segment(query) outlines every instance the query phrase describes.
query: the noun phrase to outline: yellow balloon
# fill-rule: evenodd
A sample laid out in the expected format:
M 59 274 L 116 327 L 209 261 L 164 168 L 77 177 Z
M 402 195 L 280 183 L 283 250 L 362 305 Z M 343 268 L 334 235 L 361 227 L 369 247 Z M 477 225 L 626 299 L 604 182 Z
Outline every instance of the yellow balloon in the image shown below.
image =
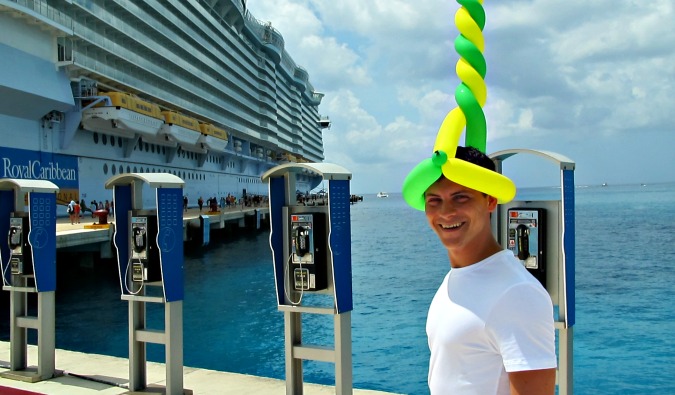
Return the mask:
M 456 72 L 462 82 L 469 87 L 481 107 L 485 105 L 487 97 L 487 87 L 483 79 L 479 73 L 467 62 L 464 59 L 460 58 L 456 65 Z
M 466 187 L 479 191 L 496 198 L 500 204 L 511 201 L 515 196 L 516 192 L 516 188 L 514 183 L 510 179 L 503 175 L 480 166 L 457 158 L 449 158 L 442 168 L 443 175 L 450 180 Z
M 480 52 L 484 52 L 484 37 L 480 28 L 470 15 L 468 11 L 462 6 L 455 14 L 455 23 L 460 33 L 479 48 Z
M 459 142 L 459 139 L 466 124 L 466 117 L 458 106 L 447 114 L 439 129 L 433 151 L 442 151 L 446 153 L 448 157 L 454 157 L 456 152 L 456 148 Z

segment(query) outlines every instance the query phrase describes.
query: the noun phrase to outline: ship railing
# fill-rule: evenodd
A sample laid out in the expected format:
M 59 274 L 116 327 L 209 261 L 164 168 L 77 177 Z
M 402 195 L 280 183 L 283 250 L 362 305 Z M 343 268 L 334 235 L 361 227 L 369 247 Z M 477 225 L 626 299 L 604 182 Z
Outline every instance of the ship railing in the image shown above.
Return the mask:
M 72 18 L 59 10 L 47 4 L 47 1 L 37 0 L 11 0 L 9 1 L 29 9 L 62 26 L 72 30 L 73 26 Z

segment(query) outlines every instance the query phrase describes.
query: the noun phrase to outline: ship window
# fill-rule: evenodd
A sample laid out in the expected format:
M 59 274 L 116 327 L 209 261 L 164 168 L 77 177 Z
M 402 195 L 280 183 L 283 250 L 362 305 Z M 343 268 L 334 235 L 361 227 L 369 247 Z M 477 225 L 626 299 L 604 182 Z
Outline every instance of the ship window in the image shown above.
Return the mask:
M 146 141 L 145 146 L 145 151 L 148 152 L 149 152 L 149 145 Z
M 112 137 L 110 143 L 111 141 L 111 146 L 115 147 L 113 146 L 115 146 L 115 141 L 114 137 Z
M 122 138 L 120 137 L 118 137 L 118 146 L 122 147 L 123 143 L 122 145 Z
M 102 135 L 102 141 L 105 146 L 107 143 L 107 135 L 103 134 L 105 135 Z
M 149 173 L 150 171 L 150 169 L 148 168 L 146 168 L 146 173 Z M 154 173 L 154 168 L 153 171 Z
M 151 152 L 154 153 L 155 153 L 155 146 L 153 143 L 151 146 Z
M 162 147 L 162 154 L 165 154 L 165 147 Z
M 127 173 L 131 173 L 130 166 L 127 165 L 126 171 Z
M 107 175 L 108 173 L 108 166 L 109 165 L 105 164 L 104 163 L 103 168 L 104 175 Z
M 123 167 L 122 165 L 119 165 L 119 172 L 120 174 L 124 172 Z
M 113 175 L 115 175 L 117 173 L 116 168 L 113 164 L 111 167 L 112 176 Z
M 98 138 L 98 133 L 94 132 L 93 135 L 93 139 L 95 144 L 98 144 L 99 136 Z
M 134 165 L 133 172 L 136 173 L 138 172 L 136 167 Z

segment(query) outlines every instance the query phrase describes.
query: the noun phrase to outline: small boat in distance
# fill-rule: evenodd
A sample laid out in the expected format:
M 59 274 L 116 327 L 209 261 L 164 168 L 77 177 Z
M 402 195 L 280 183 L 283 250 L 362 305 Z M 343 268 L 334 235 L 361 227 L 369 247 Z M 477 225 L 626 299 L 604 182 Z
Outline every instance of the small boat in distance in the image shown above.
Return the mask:
M 378 198 L 384 198 L 388 197 L 388 194 L 385 192 L 378 192 L 377 195 Z

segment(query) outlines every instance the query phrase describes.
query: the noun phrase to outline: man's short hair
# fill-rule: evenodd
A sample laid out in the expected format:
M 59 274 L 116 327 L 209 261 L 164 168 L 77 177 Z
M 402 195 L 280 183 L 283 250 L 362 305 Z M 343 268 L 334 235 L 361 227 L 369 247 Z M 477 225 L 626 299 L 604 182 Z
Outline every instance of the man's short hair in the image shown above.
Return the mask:
M 463 160 L 483 167 L 492 171 L 496 171 L 496 167 L 495 164 L 486 154 L 475 148 L 470 146 L 466 147 L 462 146 L 457 146 L 455 157 Z

